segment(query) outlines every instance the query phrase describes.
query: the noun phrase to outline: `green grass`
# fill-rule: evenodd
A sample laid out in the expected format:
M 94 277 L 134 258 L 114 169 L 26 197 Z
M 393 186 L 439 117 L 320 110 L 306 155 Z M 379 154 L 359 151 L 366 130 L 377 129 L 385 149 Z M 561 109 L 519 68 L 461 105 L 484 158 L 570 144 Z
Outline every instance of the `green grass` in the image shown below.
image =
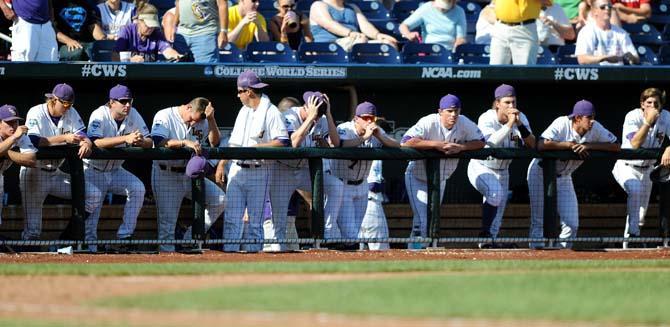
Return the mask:
M 515 270 L 564 270 L 638 268 L 645 269 L 651 268 L 664 269 L 670 268 L 670 260 L 593 260 L 559 261 L 533 260 L 515 261 L 510 260 L 502 261 L 482 261 L 448 260 L 418 261 L 365 261 L 343 262 L 265 262 L 243 263 L 165 263 L 121 264 L 6 264 L 0 265 L 0 275 L 75 275 L 98 276 L 168 275 L 197 275 L 227 273 L 357 273 L 380 272 L 411 272 L 415 271 L 434 272 L 441 272 Z
M 69 327 L 73 326 L 82 327 L 121 327 L 134 326 L 132 325 L 124 324 L 92 322 L 76 321 L 59 321 L 53 320 L 53 321 L 29 319 L 16 318 L 12 319 L 4 318 L 0 318 L 0 326 L 5 327 Z
M 235 310 L 320 312 L 344 314 L 442 318 L 448 317 L 530 319 L 660 324 L 670 321 L 667 298 L 670 293 L 670 274 L 666 271 L 554 271 L 537 270 L 516 273 L 484 274 L 458 273 L 372 280 L 358 280 L 331 282 L 316 282 L 286 285 L 237 287 L 221 287 L 185 292 L 166 293 L 101 300 L 98 305 L 165 310 Z

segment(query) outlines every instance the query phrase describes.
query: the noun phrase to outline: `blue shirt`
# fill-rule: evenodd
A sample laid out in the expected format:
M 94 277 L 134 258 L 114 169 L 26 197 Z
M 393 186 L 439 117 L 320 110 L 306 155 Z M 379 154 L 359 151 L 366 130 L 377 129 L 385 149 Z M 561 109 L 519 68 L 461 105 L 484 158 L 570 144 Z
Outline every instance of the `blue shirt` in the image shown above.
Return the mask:
M 35 24 L 43 24 L 50 21 L 50 11 L 48 0 L 14 0 L 12 3 L 13 9 L 16 15 L 22 19 L 30 23 Z
M 449 50 L 453 49 L 456 38 L 465 38 L 467 29 L 465 14 L 464 10 L 457 5 L 447 12 L 442 12 L 433 6 L 433 1 L 423 4 L 403 22 L 411 31 L 421 26 L 421 34 L 424 43 L 433 43 L 442 45 Z
M 337 9 L 326 3 L 329 13 L 333 20 L 353 31 L 359 32 L 359 26 L 356 15 L 356 12 L 345 4 L 345 8 L 342 10 Z M 332 42 L 341 37 L 330 32 L 319 25 L 313 24 L 310 26 L 314 38 L 314 42 Z

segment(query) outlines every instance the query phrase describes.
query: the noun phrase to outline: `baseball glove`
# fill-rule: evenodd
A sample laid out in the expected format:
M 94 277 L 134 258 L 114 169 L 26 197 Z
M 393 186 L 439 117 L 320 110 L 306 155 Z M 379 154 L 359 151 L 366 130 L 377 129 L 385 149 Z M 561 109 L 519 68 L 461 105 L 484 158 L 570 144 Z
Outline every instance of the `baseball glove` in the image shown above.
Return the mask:
M 670 181 L 670 167 L 665 167 L 661 165 L 656 165 L 650 174 L 650 178 L 652 182 L 659 183 L 665 183 L 669 181 Z

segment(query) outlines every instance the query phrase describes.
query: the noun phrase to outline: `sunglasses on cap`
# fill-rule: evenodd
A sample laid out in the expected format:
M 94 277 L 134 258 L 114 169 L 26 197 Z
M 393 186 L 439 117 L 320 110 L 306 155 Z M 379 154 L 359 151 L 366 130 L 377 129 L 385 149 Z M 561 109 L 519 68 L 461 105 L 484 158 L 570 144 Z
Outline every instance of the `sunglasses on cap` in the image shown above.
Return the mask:
M 59 98 L 56 97 L 56 100 L 62 104 L 64 108 L 68 108 L 72 106 L 73 104 L 72 102 L 63 100 Z
M 374 122 L 378 119 L 377 118 L 376 116 L 369 115 L 365 115 L 363 116 L 358 116 L 359 118 L 368 122 Z
M 133 103 L 133 99 L 131 98 L 129 99 L 114 99 L 114 101 L 118 102 L 123 105 L 124 105 L 132 104 Z

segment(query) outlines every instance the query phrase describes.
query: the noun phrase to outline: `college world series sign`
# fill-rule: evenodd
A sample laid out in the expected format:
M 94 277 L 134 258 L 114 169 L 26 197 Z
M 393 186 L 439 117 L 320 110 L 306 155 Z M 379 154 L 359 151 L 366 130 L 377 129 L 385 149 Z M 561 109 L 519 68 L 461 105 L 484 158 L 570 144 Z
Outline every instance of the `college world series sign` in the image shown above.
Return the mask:
M 215 66 L 208 66 L 204 68 L 204 76 L 213 76 L 219 78 L 227 78 L 236 77 L 246 70 L 253 70 L 259 77 L 276 78 L 284 78 L 293 79 L 297 78 L 334 79 L 343 79 L 347 78 L 347 67 L 313 66 L 279 66 L 275 65 L 263 66 L 232 66 L 219 65 Z

